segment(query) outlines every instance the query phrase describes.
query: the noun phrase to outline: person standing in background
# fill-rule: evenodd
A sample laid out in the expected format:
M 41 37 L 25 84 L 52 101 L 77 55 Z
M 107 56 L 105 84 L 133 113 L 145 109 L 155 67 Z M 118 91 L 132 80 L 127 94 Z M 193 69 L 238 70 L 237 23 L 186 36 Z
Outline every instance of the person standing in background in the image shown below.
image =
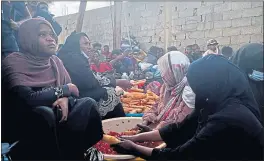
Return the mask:
M 193 44 L 192 47 L 192 51 L 191 56 L 192 54 L 192 58 L 191 62 L 192 62 L 202 57 L 202 52 L 201 54 L 200 47 L 199 48 L 198 44 Z
M 260 110 L 262 114 L 262 123 L 264 126 L 264 120 L 263 122 L 264 116 L 264 102 L 263 83 L 264 79 L 263 68 L 263 44 L 255 43 L 251 43 L 243 46 L 239 49 L 237 51 L 230 59 L 236 65 L 244 72 L 249 81 L 249 84 L 253 92 L 255 98 L 259 106 Z
M 109 50 L 109 46 L 108 45 L 104 45 L 102 53 L 102 56 L 103 54 L 106 58 L 107 63 L 108 62 L 112 60 L 112 54 Z
M 38 2 L 36 8 L 36 12 L 31 16 L 34 17 L 42 17 L 49 22 L 50 22 L 54 30 L 57 35 L 58 36 L 59 36 L 62 30 L 62 28 L 59 23 L 55 21 L 53 17 L 55 16 L 49 12 L 49 7 L 47 3 L 45 2 Z
M 15 32 L 18 28 L 19 25 L 16 22 L 20 21 L 26 18 L 31 18 L 31 15 L 25 3 L 26 2 L 17 2 L 3 1 L 1 2 L 2 6 L 1 13 L 2 11 L 1 18 L 1 22 L 2 26 L 1 35 L 2 42 L 1 43 L 2 47 L 1 58 L 3 58 L 7 56 L 9 54 L 13 52 L 18 52 L 19 50 L 18 44 L 17 44 Z
M 175 46 L 171 46 L 167 48 L 167 52 L 174 51 L 178 51 L 178 50 Z
M 93 46 L 93 50 L 94 49 L 98 52 L 100 61 L 102 61 L 102 62 L 106 61 L 106 56 L 102 54 L 102 45 L 99 43 L 97 42 L 92 45 Z
M 233 49 L 232 48 L 228 46 L 224 46 L 221 51 L 223 56 L 227 58 L 228 59 L 230 59 L 233 54 Z
M 185 47 L 185 52 L 184 50 L 186 56 L 187 55 L 188 55 L 192 53 L 192 45 L 189 45 Z
M 220 54 L 218 43 L 215 39 L 211 39 L 207 41 L 207 50 L 203 55 L 203 57 L 209 54 L 213 54 L 217 55 Z

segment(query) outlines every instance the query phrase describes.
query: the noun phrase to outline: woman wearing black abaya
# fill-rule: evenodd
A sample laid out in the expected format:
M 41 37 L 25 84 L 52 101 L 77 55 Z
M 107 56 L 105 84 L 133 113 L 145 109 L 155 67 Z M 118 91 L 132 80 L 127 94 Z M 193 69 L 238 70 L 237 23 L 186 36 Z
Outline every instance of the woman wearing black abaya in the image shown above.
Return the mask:
M 35 121 L 28 118 L 24 114 L 38 106 L 47 106 L 51 108 L 57 108 L 61 113 L 61 118 L 58 118 L 60 121 L 58 129 L 60 145 L 65 160 L 84 160 L 84 151 L 102 139 L 103 133 L 101 119 L 95 101 L 89 98 L 75 99 L 79 94 L 78 89 L 72 82 L 60 59 L 55 55 L 57 48 L 57 37 L 50 23 L 45 20 L 33 18 L 22 23 L 19 29 L 18 34 L 19 37 L 18 42 L 22 53 L 13 53 L 7 56 L 3 61 L 2 67 L 3 75 L 3 81 L 9 83 L 9 88 L 12 94 L 12 100 L 11 104 L 19 108 L 19 112 L 22 117 L 21 121 L 24 122 L 23 127 L 32 127 L 38 129 L 38 131 L 30 137 L 42 137 L 37 134 L 46 132 L 37 126 Z M 43 138 L 38 140 L 46 140 L 45 134 Z M 45 151 L 42 151 L 44 157 L 45 155 Z M 44 158 L 39 156 L 39 158 Z
M 189 84 L 196 96 L 194 112 L 190 115 L 180 124 L 171 124 L 161 129 L 132 136 L 123 136 L 124 139 L 130 139 L 113 146 L 119 153 L 129 153 L 153 160 L 224 160 L 228 159 L 233 160 L 263 160 L 264 134 L 263 127 L 260 122 L 261 118 L 258 106 L 255 100 L 248 82 L 242 71 L 223 57 L 224 56 L 210 54 L 192 63 L 189 68 L 187 73 L 187 77 Z M 148 141 L 146 140 L 158 141 L 162 140 L 168 144 L 170 148 L 159 149 L 143 147 L 132 142 L 133 141 Z M 197 127 L 195 132 L 191 130 Z
M 262 114 L 262 119 L 264 119 L 264 93 L 263 82 L 264 84 L 263 63 L 264 60 L 263 55 L 263 44 L 255 43 L 251 43 L 241 47 L 236 53 L 232 56 L 231 61 L 238 66 L 241 70 L 245 72 L 246 76 L 249 80 L 249 83 L 259 107 Z M 264 125 L 264 120 L 262 120 L 262 124 Z
M 90 41 L 88 37 L 85 33 L 78 33 L 74 32 L 69 36 L 68 36 L 65 43 L 62 47 L 57 56 L 62 60 L 65 67 L 67 71 L 68 71 L 73 83 L 78 87 L 80 93 L 80 97 L 90 97 L 94 99 L 98 104 L 100 113 L 103 119 L 118 117 L 124 117 L 125 115 L 119 96 L 117 96 L 115 91 L 116 81 L 115 79 L 109 79 L 91 71 L 88 58 L 87 53 L 91 52 L 90 45 Z

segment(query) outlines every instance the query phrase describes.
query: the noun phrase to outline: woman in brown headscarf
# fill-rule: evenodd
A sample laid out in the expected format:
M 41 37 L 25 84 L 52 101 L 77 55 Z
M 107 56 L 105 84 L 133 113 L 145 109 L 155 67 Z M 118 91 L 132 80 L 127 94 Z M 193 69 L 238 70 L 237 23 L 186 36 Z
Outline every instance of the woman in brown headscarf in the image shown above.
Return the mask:
M 18 33 L 18 43 L 22 53 L 12 53 L 3 60 L 2 68 L 3 74 L 3 81 L 8 82 L 10 91 L 13 93 L 12 97 L 20 108 L 26 107 L 22 111 L 35 108 L 37 106 L 47 106 L 52 107 L 61 111 L 61 115 L 59 127 L 59 139 L 62 139 L 61 146 L 65 159 L 77 159 L 79 160 L 84 158 L 83 152 L 101 139 L 103 134 L 101 121 L 99 113 L 97 109 L 95 101 L 89 98 L 76 99 L 79 94 L 78 88 L 73 84 L 71 84 L 71 80 L 60 59 L 55 54 L 57 50 L 57 37 L 50 23 L 42 19 L 30 19 L 21 24 Z M 93 131 L 88 131 L 89 129 L 93 129 Z

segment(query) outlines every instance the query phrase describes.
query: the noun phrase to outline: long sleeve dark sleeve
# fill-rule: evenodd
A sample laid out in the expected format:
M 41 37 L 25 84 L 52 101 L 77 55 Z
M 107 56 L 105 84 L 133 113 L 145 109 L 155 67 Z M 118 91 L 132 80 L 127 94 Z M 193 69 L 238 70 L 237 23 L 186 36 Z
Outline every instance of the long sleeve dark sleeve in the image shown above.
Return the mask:
M 103 98 L 107 97 L 107 92 L 105 88 L 95 88 L 97 89 L 93 89 L 89 91 L 84 92 L 79 96 L 82 97 L 88 97 L 92 98 L 96 101 L 98 102 L 101 98 Z
M 90 71 L 90 66 L 87 59 L 83 55 L 79 54 L 67 54 L 59 53 L 59 57 L 63 62 L 63 63 L 71 78 L 73 84 L 75 84 L 78 88 L 80 93 L 80 97 L 90 97 L 96 100 L 98 102 L 100 98 L 104 98 L 107 93 L 105 89 L 100 86 L 99 83 L 94 76 L 91 70 Z
M 55 21 L 51 14 L 48 12 L 44 12 L 46 11 L 39 10 L 34 17 L 35 17 L 39 16 L 44 18 L 48 21 L 49 21 L 52 26 L 54 30 L 57 35 L 58 36 L 59 36 L 62 30 L 62 28 L 59 23 Z
M 195 135 L 189 140 L 180 146 L 176 148 L 155 149 L 152 151 L 152 155 L 150 159 L 161 160 L 168 160 L 189 159 L 198 159 L 203 157 L 206 156 L 209 150 L 212 146 L 213 140 L 215 139 L 214 136 L 216 136 L 218 132 L 225 128 L 226 125 L 222 123 L 209 122 Z M 177 137 L 177 135 L 174 136 Z
M 53 18 L 51 22 L 50 20 L 50 22 L 56 34 L 59 36 L 62 30 L 62 28 L 58 22 L 56 22 Z
M 181 123 L 177 124 L 176 123 L 170 124 L 160 129 L 159 130 L 160 135 L 163 140 L 167 145 L 167 147 L 171 147 L 173 148 L 184 143 L 188 140 L 192 138 L 193 134 L 194 135 L 197 128 L 198 123 L 198 116 L 196 112 L 194 111 L 184 119 Z
M 26 103 L 28 105 L 32 107 L 41 106 L 50 106 L 57 100 L 57 96 L 55 94 L 55 89 L 52 87 L 40 90 L 34 91 L 31 87 L 21 86 L 16 86 L 12 88 L 12 90 L 16 96 Z M 64 85 L 61 87 L 63 91 L 63 97 L 69 97 L 71 94 L 67 85 Z

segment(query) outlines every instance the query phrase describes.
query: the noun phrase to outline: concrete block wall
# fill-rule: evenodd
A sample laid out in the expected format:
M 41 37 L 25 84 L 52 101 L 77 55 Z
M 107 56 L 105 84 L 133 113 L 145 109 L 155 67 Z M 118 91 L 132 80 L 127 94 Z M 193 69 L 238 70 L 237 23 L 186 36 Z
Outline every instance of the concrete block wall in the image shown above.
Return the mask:
M 251 42 L 263 42 L 263 2 L 228 2 L 224 1 L 216 2 L 201 2 L 168 2 L 169 17 L 166 23 L 165 16 L 165 2 L 129 2 L 123 3 L 122 22 L 121 28 L 122 32 L 122 36 L 128 36 L 128 30 L 130 35 L 134 35 L 141 43 L 143 49 L 147 49 L 153 45 L 164 47 L 165 39 L 165 29 L 169 28 L 168 46 L 173 45 L 183 51 L 185 46 L 196 43 L 205 51 L 206 40 L 213 38 L 217 40 L 221 46 L 227 45 L 237 49 L 243 44 Z M 91 40 L 110 45 L 112 48 L 113 34 L 112 23 L 113 13 L 111 17 L 111 12 L 114 8 L 108 7 L 97 9 L 85 12 L 83 31 L 87 33 Z M 77 14 L 65 16 L 56 18 L 59 23 L 63 25 L 63 32 L 60 37 L 60 41 L 63 42 L 65 38 L 75 28 L 77 19 Z

